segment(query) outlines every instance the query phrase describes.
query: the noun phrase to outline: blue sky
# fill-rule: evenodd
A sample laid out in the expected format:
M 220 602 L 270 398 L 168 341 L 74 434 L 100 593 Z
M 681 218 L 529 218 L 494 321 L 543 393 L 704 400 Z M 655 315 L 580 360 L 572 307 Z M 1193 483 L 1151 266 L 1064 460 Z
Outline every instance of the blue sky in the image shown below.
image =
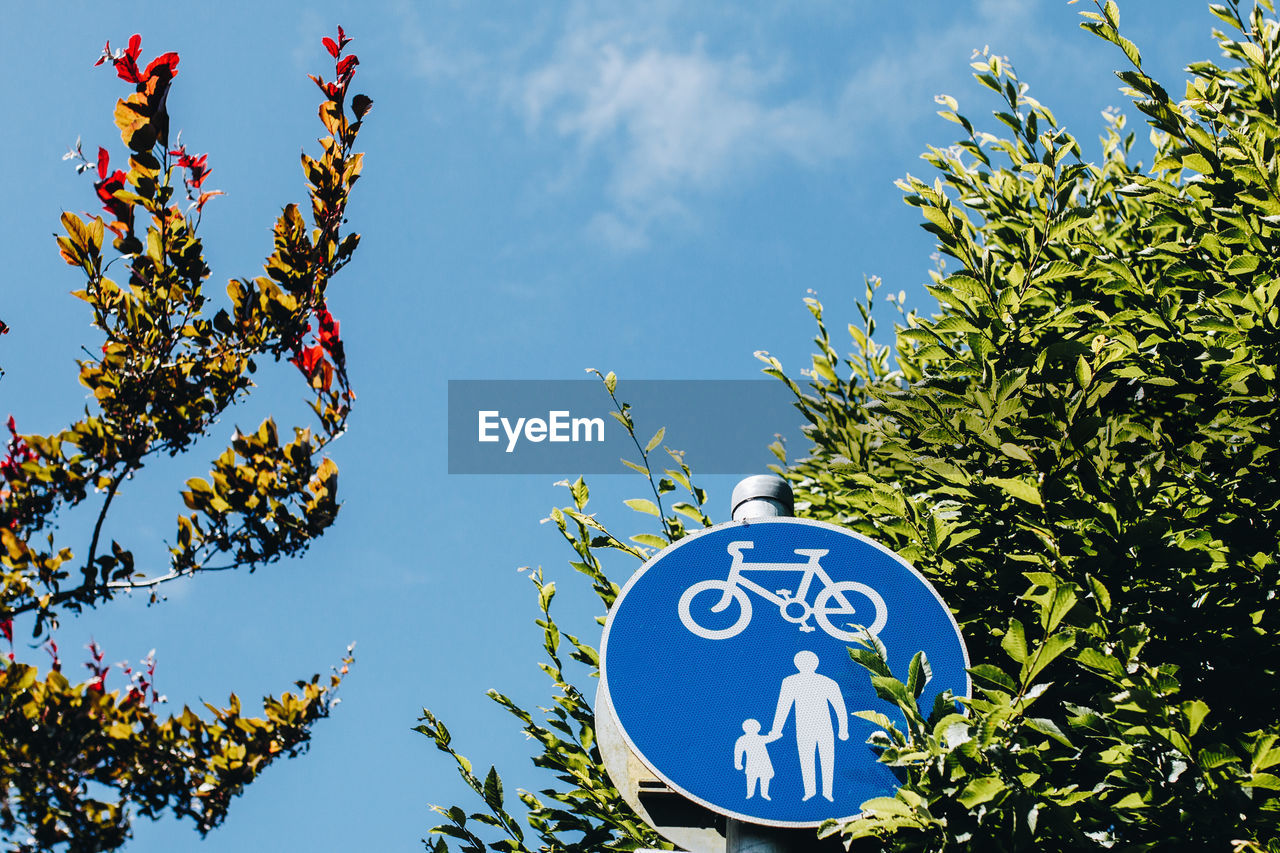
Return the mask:
M 770 350 L 796 375 L 807 361 L 813 328 L 801 299 L 816 290 L 836 332 L 849 322 L 866 273 L 923 310 L 932 244 L 892 182 L 905 173 L 928 174 L 919 152 L 955 138 L 932 96 L 949 92 L 975 120 L 996 105 L 968 75 L 974 48 L 1003 54 L 1095 158 L 1103 108 L 1127 105 L 1111 72 L 1124 58 L 1076 26 L 1079 9 L 1061 0 L 887 3 L 815 1 L 801 4 L 704 4 L 227 3 L 194 9 L 145 1 L 121 9 L 20 4 L 8 8 L 9 131 L 0 140 L 7 184 L 0 226 L 6 261 L 0 315 L 13 329 L 0 342 L 2 408 L 26 431 L 55 432 L 86 405 L 73 360 L 93 339 L 73 275 L 52 243 L 61 210 L 95 210 L 92 184 L 59 158 L 76 139 L 122 153 L 110 113 L 126 86 L 94 62 L 104 44 L 142 33 L 144 59 L 172 49 L 183 57 L 169 107 L 190 151 L 209 152 L 211 186 L 227 192 L 207 207 L 202 228 L 218 294 L 229 277 L 257 274 L 280 206 L 305 197 L 297 152 L 315 148 L 317 91 L 305 75 L 331 68 L 318 40 L 342 23 L 361 62 L 356 87 L 376 100 L 361 142 L 368 158 L 349 213 L 364 242 L 330 291 L 330 307 L 341 321 L 358 402 L 347 434 L 335 448 L 344 505 L 338 524 L 302 559 L 249 574 L 227 573 L 172 584 L 162 606 L 126 599 L 64 624 L 57 638 L 70 664 L 92 635 L 114 661 L 158 651 L 157 685 L 175 710 L 238 691 L 248 702 L 334 664 L 353 639 L 358 657 L 333 717 L 317 725 L 310 755 L 273 767 L 236 802 L 226 823 L 196 849 L 415 850 L 434 821 L 427 806 L 464 797 L 454 770 L 412 727 L 423 705 L 440 714 L 477 766 L 498 762 L 510 789 L 543 785 L 515 723 L 483 696 L 493 686 L 527 705 L 545 703 L 531 588 L 516 567 L 541 565 L 560 585 L 557 612 L 573 633 L 596 636 L 594 602 L 566 564 L 569 554 L 544 516 L 568 498 L 552 476 L 448 476 L 445 449 L 447 379 L 576 379 L 592 366 L 638 380 L 756 378 L 755 350 Z M 191 456 L 146 468 L 119 497 L 109 533 L 160 563 L 182 480 L 199 474 L 235 425 L 254 426 L 269 411 L 282 423 L 304 423 L 308 414 L 289 364 L 262 371 L 256 399 L 233 412 Z M 1177 93 L 1185 64 L 1217 54 L 1205 4 L 1188 0 L 1122 1 L 1122 29 L 1142 48 L 1148 69 Z M 643 482 L 620 471 L 591 479 L 594 509 L 622 535 L 650 529 L 620 501 L 643 493 Z M 132 853 L 195 847 L 191 825 L 169 820 L 136 824 Z M 736 476 L 703 477 L 718 521 Z M 617 560 L 612 571 L 621 583 L 635 566 Z M 62 527 L 72 537 L 84 522 L 69 516 Z

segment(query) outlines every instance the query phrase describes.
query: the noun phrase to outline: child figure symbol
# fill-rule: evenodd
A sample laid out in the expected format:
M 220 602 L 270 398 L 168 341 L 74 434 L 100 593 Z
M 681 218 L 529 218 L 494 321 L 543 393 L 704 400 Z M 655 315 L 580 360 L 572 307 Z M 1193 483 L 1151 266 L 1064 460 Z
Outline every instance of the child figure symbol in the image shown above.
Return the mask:
M 747 719 L 742 725 L 744 734 L 737 739 L 734 750 L 734 769 L 745 771 L 747 788 L 746 799 L 753 798 L 758 783 L 761 797 L 769 801 L 769 784 L 775 772 L 768 752 L 767 744 L 780 738 L 781 734 L 760 735 L 761 723 L 754 719 Z

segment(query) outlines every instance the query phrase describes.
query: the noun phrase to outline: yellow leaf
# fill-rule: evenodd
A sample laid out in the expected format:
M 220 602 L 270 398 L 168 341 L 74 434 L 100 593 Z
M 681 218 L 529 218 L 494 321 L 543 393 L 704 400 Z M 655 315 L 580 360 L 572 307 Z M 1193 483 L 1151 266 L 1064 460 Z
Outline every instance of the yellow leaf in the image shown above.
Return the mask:
M 118 100 L 114 114 L 115 125 L 120 129 L 122 136 L 126 141 L 130 138 L 139 130 L 147 126 L 149 119 L 143 112 L 145 108 L 145 98 L 140 94 L 135 94 L 126 99 Z

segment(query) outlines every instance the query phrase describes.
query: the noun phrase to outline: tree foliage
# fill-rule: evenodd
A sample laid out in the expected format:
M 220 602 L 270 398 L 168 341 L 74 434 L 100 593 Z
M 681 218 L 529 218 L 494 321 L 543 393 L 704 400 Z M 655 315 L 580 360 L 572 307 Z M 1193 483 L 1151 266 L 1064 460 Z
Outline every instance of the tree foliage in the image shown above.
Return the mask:
M 763 352 L 767 372 L 789 385 L 811 426 L 812 454 L 781 469 L 797 486 L 797 514 L 840 523 L 881 541 L 917 565 L 952 607 L 969 643 L 975 694 L 954 706 L 923 710 L 874 647 L 850 650 L 879 684 L 883 732 L 873 742 L 906 781 L 896 796 L 871 800 L 860 820 L 823 830 L 843 833 L 856 850 L 1280 850 L 1280 610 L 1276 605 L 1280 522 L 1276 372 L 1280 354 L 1280 30 L 1269 2 L 1209 7 L 1227 28 L 1215 34 L 1224 59 L 1191 64 L 1184 96 L 1177 99 L 1143 70 L 1139 49 L 1121 34 L 1115 2 L 1084 13 L 1084 29 L 1118 46 L 1128 66 L 1118 74 L 1150 126 L 1150 165 L 1143 164 L 1124 116 L 1108 113 L 1100 161 L 1093 163 L 1001 57 L 985 54 L 974 62 L 977 80 L 998 98 L 996 134 L 982 129 L 944 95 L 942 115 L 964 131 L 957 144 L 924 155 L 937 176 L 899 182 L 944 257 L 929 286 L 939 312 L 928 319 L 902 309 L 892 347 L 876 343 L 872 304 L 879 282 L 870 280 L 847 357 L 831 342 L 820 303 L 808 300 L 818 326 L 817 351 L 801 383 Z M 620 850 L 634 844 L 613 791 L 559 793 L 560 802 Z M 583 761 L 598 761 L 585 728 L 574 741 Z M 556 713 L 578 713 L 577 696 L 561 689 Z M 588 545 L 617 542 L 601 532 Z
M 343 345 L 325 297 L 330 280 L 350 260 L 359 238 L 343 229 L 349 193 L 360 174 L 363 156 L 352 149 L 371 99 L 347 95 L 358 59 L 344 51 L 349 40 L 340 29 L 323 43 L 336 63 L 334 81 L 313 77 L 325 96 L 318 113 L 327 133 L 318 157 L 302 156 L 311 204 L 311 224 L 292 203 L 278 217 L 264 275 L 230 281 L 227 307 L 216 309 L 203 289 L 210 272 L 198 232 L 206 203 L 222 193 L 207 188 L 208 156 L 189 154 L 178 136 L 171 139 L 169 107 L 180 56 L 168 52 L 141 68 L 141 38 L 136 34 L 122 51 L 106 46 L 99 60 L 133 88 L 113 109 L 128 167 L 114 169 L 106 147 L 90 160 L 78 145 L 67 157 L 90 174 L 104 214 L 88 217 L 64 212 L 57 250 L 85 281 L 74 295 L 86 303 L 103 343 L 79 363 L 79 380 L 92 394 L 83 416 L 53 435 L 20 433 L 10 415 L 7 453 L 0 464 L 0 627 L 11 650 L 0 664 L 0 825 L 14 850 L 106 851 L 124 843 L 135 815 L 191 817 L 202 834 L 222 822 L 233 796 L 275 758 L 304 750 L 314 721 L 327 715 L 351 656 L 332 677 L 298 681 L 296 691 L 265 699 L 261 716 L 244 715 L 238 696 L 203 717 L 188 708 L 170 716 L 159 712 L 152 657 L 125 673 L 127 687 L 111 690 L 103 650 L 90 643 L 89 679 L 76 684 L 64 674 L 55 635 L 61 615 L 100 605 L 123 593 L 144 589 L 154 602 L 163 583 L 203 572 L 259 566 L 300 553 L 333 523 L 337 512 L 337 467 L 324 453 L 345 428 L 352 400 Z M 305 379 L 318 426 L 281 433 L 271 417 L 249 433 L 238 431 L 205 476 L 189 479 L 180 494 L 190 512 L 177 516 L 163 570 L 104 534 L 114 497 L 152 460 L 189 451 L 232 405 L 249 395 L 259 360 L 292 361 Z M 14 626 L 28 623 L 53 660 L 43 673 L 13 653 Z M 56 522 L 77 508 L 90 514 L 86 544 L 77 554 Z

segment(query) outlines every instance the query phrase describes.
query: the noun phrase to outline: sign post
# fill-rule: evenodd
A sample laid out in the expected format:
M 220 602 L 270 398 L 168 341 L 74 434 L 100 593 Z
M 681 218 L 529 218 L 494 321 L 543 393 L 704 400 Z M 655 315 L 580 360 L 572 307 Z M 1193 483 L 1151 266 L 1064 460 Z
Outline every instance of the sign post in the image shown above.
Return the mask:
M 967 656 L 954 618 L 926 580 L 890 550 L 837 525 L 788 517 L 791 496 L 778 478 L 750 478 L 735 490 L 734 521 L 691 534 L 656 555 L 627 582 L 610 611 L 601 647 L 602 688 L 608 693 L 611 722 L 629 750 L 656 778 L 681 797 L 726 818 L 727 853 L 776 853 L 817 847 L 810 830 L 829 819 L 855 819 L 867 798 L 893 795 L 900 782 L 866 742 L 877 726 L 852 714 L 872 709 L 898 719 L 898 709 L 876 696 L 867 673 L 850 659 L 847 649 L 872 635 L 886 646 L 890 669 L 905 678 L 911 657 L 923 649 L 933 670 L 920 701 L 927 708 L 939 693 L 968 696 Z

